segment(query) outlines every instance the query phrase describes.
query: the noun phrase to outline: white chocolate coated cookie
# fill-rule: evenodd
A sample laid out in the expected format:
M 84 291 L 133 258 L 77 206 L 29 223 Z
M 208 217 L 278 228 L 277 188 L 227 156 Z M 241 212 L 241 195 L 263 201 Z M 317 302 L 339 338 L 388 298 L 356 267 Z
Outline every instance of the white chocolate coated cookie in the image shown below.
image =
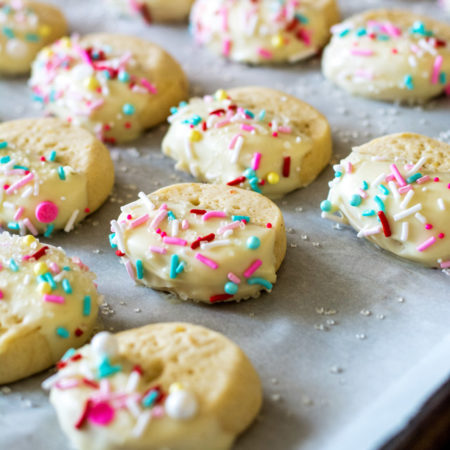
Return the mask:
M 350 155 L 335 166 L 335 178 L 330 184 L 331 189 L 327 200 L 321 203 L 322 217 L 339 220 L 349 224 L 358 231 L 358 237 L 365 237 L 379 246 L 401 257 L 430 266 L 445 268 L 450 267 L 450 145 L 418 134 L 405 133 L 382 137 L 360 147 L 354 148 Z M 335 211 L 339 213 L 341 218 L 334 216 Z
M 159 450 L 165 448 L 173 450 L 225 450 L 230 448 L 237 436 L 252 423 L 262 404 L 261 382 L 251 363 L 239 347 L 221 334 L 202 327 L 185 323 L 165 323 L 150 325 L 113 335 L 103 332 L 93 338 L 92 344 L 67 355 L 58 374 L 43 385 L 51 388 L 50 400 L 56 410 L 61 426 L 78 450 L 105 450 L 109 449 L 136 450 Z
M 196 0 L 191 11 L 191 28 L 196 42 L 209 48 L 225 57 L 236 61 L 257 64 L 296 62 L 317 54 L 330 38 L 330 27 L 339 21 L 340 16 L 336 0 L 308 0 L 283 2 L 275 0 Z
M 107 3 L 112 5 L 121 11 L 126 14 L 130 12 L 134 14 L 139 14 L 148 25 L 154 22 L 176 22 L 185 21 L 187 18 L 194 0 L 106 0 Z
M 20 237 L 3 232 L 0 236 L 0 263 L 2 267 L 0 274 L 0 384 L 9 383 L 31 375 L 48 368 L 59 360 L 67 349 L 80 346 L 88 340 L 97 319 L 99 298 L 94 281 L 95 275 L 77 258 L 69 258 L 61 248 L 41 244 L 31 235 Z
M 111 241 L 131 277 L 138 282 L 156 289 L 174 292 L 182 298 L 211 303 L 245 299 L 259 296 L 262 289 L 271 291 L 276 279 L 276 273 L 286 253 L 286 238 L 283 218 L 280 210 L 274 203 L 261 195 L 240 189 L 219 185 L 193 184 L 178 184 L 161 189 L 148 196 L 141 193 L 139 200 L 123 207 L 118 221 L 113 221 Z
M 183 103 L 177 108 L 173 108 L 173 114 L 169 119 L 171 125 L 162 145 L 163 152 L 177 161 L 176 168 L 189 172 L 200 180 L 208 182 L 241 186 L 271 197 L 279 197 L 293 190 L 310 184 L 328 163 L 331 157 L 332 145 L 330 127 L 325 117 L 311 106 L 282 92 L 267 88 L 256 87 L 233 88 L 226 92 L 220 89 L 214 96 L 191 99 L 189 103 Z
M 0 220 L 9 230 L 36 235 L 43 234 L 48 238 L 55 230 L 64 229 L 67 233 L 88 214 L 98 209 L 108 196 L 113 187 L 114 177 L 114 167 L 107 148 L 87 131 L 71 125 L 58 119 L 47 118 L 16 120 L 0 124 Z
M 329 79 L 352 94 L 385 101 L 422 102 L 445 93 L 450 94 L 450 25 L 407 11 L 382 9 L 369 11 L 352 17 L 333 28 L 333 38 L 324 51 L 323 62 L 323 73 Z
M 32 62 L 39 51 L 44 47 L 67 33 L 67 23 L 61 11 L 56 7 L 49 4 L 25 0 L 1 0 L 0 5 L 0 74 L 13 75 L 29 73 Z
M 49 47 L 42 50 L 33 64 L 32 75 L 30 82 L 33 93 L 34 100 L 42 104 L 48 112 L 92 131 L 99 139 L 112 144 L 131 140 L 136 138 L 147 129 L 165 120 L 170 112 L 170 107 L 187 96 L 188 83 L 185 75 L 178 63 L 160 47 L 147 41 L 131 36 L 102 33 L 84 36 L 81 40 L 75 37 L 61 39 Z

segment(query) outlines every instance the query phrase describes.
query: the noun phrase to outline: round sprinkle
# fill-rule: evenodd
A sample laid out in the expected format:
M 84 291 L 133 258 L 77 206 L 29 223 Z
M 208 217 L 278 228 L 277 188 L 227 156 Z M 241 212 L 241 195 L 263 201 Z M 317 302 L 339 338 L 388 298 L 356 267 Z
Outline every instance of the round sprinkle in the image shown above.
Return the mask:
M 267 177 L 267 182 L 268 180 L 269 184 L 276 184 L 278 183 L 280 178 L 278 174 L 275 172 L 270 172 Z
M 35 212 L 36 219 L 41 223 L 51 223 L 57 218 L 58 214 L 58 207 L 52 202 L 48 201 L 44 201 L 37 205 Z
M 429 230 L 433 228 L 434 227 L 430 224 L 426 224 L 425 227 L 425 229 Z
M 332 209 L 332 205 L 331 201 L 327 200 L 325 200 L 321 202 L 320 207 L 322 211 L 326 212 L 330 212 Z
M 88 414 L 88 420 L 92 423 L 99 426 L 105 426 L 109 424 L 114 418 L 115 412 L 113 408 L 109 404 L 105 402 L 100 402 L 95 404 L 89 409 Z
M 133 115 L 135 112 L 135 107 L 132 105 L 128 103 L 124 105 L 122 109 L 124 114 L 127 115 Z
M 270 229 L 272 228 L 272 224 L 271 223 L 267 223 L 266 226 L 269 230 Z
M 445 236 L 445 234 L 443 233 L 439 233 L 438 237 L 439 239 L 443 239 Z
M 225 285 L 224 289 L 227 294 L 231 295 L 235 295 L 238 291 L 238 285 L 232 282 L 227 282 Z
M 362 200 L 361 196 L 357 194 L 355 194 L 351 197 L 350 204 L 350 205 L 356 207 L 360 205 Z
M 247 247 L 250 249 L 255 250 L 259 248 L 261 243 L 259 238 L 255 236 L 252 236 L 248 238 L 247 243 Z
M 118 80 L 125 83 L 129 81 L 130 79 L 130 78 L 129 74 L 125 71 L 120 71 L 118 75 Z

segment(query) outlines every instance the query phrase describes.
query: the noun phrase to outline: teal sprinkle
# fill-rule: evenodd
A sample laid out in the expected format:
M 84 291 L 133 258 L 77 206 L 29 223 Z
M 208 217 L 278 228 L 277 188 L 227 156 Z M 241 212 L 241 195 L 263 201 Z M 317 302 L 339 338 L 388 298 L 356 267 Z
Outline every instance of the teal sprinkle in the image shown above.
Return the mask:
M 19 271 L 19 267 L 15 260 L 12 257 L 9 262 L 9 266 L 10 268 L 13 272 L 17 272 Z
M 8 222 L 8 223 L 7 227 L 12 230 L 20 230 L 20 224 L 17 222 L 11 221 L 13 222 Z
M 383 193 L 381 194 L 388 195 L 389 195 L 390 191 L 383 185 L 381 183 L 378 187 L 378 189 Z
M 169 221 L 174 220 L 176 220 L 176 217 L 172 211 L 168 211 L 168 219 Z
M 259 238 L 255 236 L 252 236 L 248 238 L 247 243 L 247 247 L 252 250 L 255 250 L 259 248 L 261 243 L 260 239 Z
M 330 212 L 332 209 L 332 205 L 331 201 L 327 200 L 323 200 L 320 205 L 320 209 L 324 212 Z
M 224 287 L 224 291 L 228 294 L 230 295 L 234 295 L 238 292 L 239 286 L 235 283 L 231 282 L 227 282 Z
M 257 177 L 254 177 L 249 180 L 250 188 L 251 186 L 252 190 L 258 193 L 262 193 L 262 191 L 259 186 L 258 183 L 259 181 Z
M 65 271 L 71 271 L 71 268 L 68 266 L 64 266 L 63 269 Z
M 413 34 L 418 34 L 426 37 L 430 37 L 433 36 L 433 32 L 426 29 L 425 25 L 424 23 L 420 21 L 416 21 L 410 31 L 412 35 Z
M 51 102 L 55 102 L 56 100 L 56 91 L 53 89 L 52 89 L 49 96 L 49 101 Z
M 355 31 L 357 32 L 355 34 L 359 37 L 361 37 L 367 35 L 367 30 L 364 28 L 359 28 L 359 29 Z
M 258 116 L 258 120 L 261 121 L 263 121 L 265 119 L 266 115 L 266 110 L 261 110 Z
M 91 297 L 88 295 L 86 295 L 83 300 L 83 308 L 82 312 L 83 316 L 89 316 L 91 312 Z
M 170 271 L 170 277 L 171 279 L 175 279 L 177 277 L 177 273 L 176 270 L 178 266 L 179 262 L 179 258 L 178 255 L 175 254 L 171 256 Z
M 50 237 L 54 229 L 54 225 L 53 224 L 49 224 L 51 225 L 48 225 L 44 233 L 44 237 Z
M 369 216 L 374 216 L 376 214 L 375 210 L 371 209 L 372 210 L 365 210 L 362 212 L 362 216 L 368 217 Z
M 106 79 L 109 79 L 107 80 L 111 79 L 111 75 L 108 70 L 103 70 L 102 72 Z
M 65 279 L 62 280 L 62 285 L 63 289 L 66 294 L 71 294 L 72 292 L 72 288 L 70 284 L 69 280 Z
M 14 164 L 13 169 L 19 169 L 27 171 L 31 170 L 28 167 L 19 165 L 15 165 Z
M 45 98 L 37 94 L 32 94 L 32 96 L 31 97 L 33 101 L 36 101 L 41 103 L 45 103 L 44 99 Z
M 176 273 L 177 275 L 183 272 L 185 268 L 185 262 L 180 262 L 177 267 L 176 269 Z
M 357 194 L 353 194 L 351 198 L 350 203 L 351 206 L 357 207 L 361 204 L 362 200 L 361 196 Z
M 297 13 L 296 12 L 295 17 L 299 22 L 303 24 L 307 24 L 309 23 L 309 19 L 305 16 L 299 13 Z
M 439 81 L 440 83 L 445 85 L 447 82 L 447 77 L 446 73 L 442 72 L 441 72 L 439 76 Z
M 25 39 L 30 42 L 38 42 L 40 41 L 40 37 L 37 34 L 33 33 L 28 33 L 25 35 Z
M 76 351 L 74 348 L 69 348 L 64 354 L 61 359 L 63 361 L 65 361 L 69 359 L 73 356 L 75 355 Z
M 114 239 L 116 235 L 115 233 L 111 233 L 110 235 L 109 233 L 109 239 L 110 245 L 113 249 L 117 249 L 117 244 L 113 242 L 113 238 Z
M 66 339 L 69 338 L 70 334 L 68 330 L 64 327 L 57 327 L 56 330 L 56 334 L 62 338 Z
M 183 101 L 179 103 L 179 108 L 183 108 L 187 106 L 189 104 L 185 101 Z
M 177 113 L 178 112 L 178 108 L 176 107 L 171 107 L 170 110 L 171 114 L 173 115 Z
M 350 29 L 349 28 L 344 30 L 343 30 L 337 35 L 342 38 L 346 36 L 346 35 L 350 33 Z
M 37 278 L 37 283 L 43 282 L 47 282 L 46 278 L 42 275 L 39 275 Z
M 7 156 L 5 156 L 1 158 L 0 159 L 0 163 L 4 164 L 9 162 L 11 158 L 10 157 L 8 154 Z
M 108 357 L 106 355 L 104 356 L 103 356 L 101 361 L 98 367 L 99 375 L 100 379 L 108 377 L 113 375 L 121 371 L 122 369 L 121 365 L 112 366 Z
M 8 142 L 6 141 L 0 141 L 0 149 L 3 149 L 8 147 Z
M 250 223 L 250 218 L 249 216 L 239 215 L 236 215 L 232 216 L 232 221 L 240 221 L 244 220 L 246 223 Z
M 124 105 L 123 106 L 122 110 L 125 115 L 133 115 L 135 112 L 135 107 L 131 104 L 128 103 Z
M 195 126 L 199 124 L 202 120 L 202 118 L 198 115 L 193 115 L 190 119 L 186 119 L 182 122 L 184 123 L 191 124 Z
M 4 26 L 2 30 L 4 35 L 8 38 L 11 39 L 15 37 L 15 35 L 13 29 L 9 27 Z
M 51 162 L 55 161 L 56 157 L 56 151 L 52 151 L 49 156 L 48 159 L 48 161 L 53 161 Z
M 412 90 L 414 89 L 414 85 L 412 76 L 410 75 L 406 75 L 404 79 L 404 83 L 408 90 Z
M 341 171 L 337 171 L 336 173 L 335 171 L 335 177 L 339 178 L 340 177 L 342 176 L 342 172 Z
M 390 37 L 387 35 L 383 34 L 379 34 L 377 37 L 377 40 L 382 41 L 386 41 L 390 40 Z
M 245 115 L 253 119 L 255 117 L 254 113 L 247 109 L 245 110 L 244 111 Z
M 374 198 L 374 199 L 378 206 L 379 210 L 380 210 L 384 212 L 385 210 L 385 206 L 383 201 L 377 194 Z
M 261 285 L 267 289 L 268 291 L 272 290 L 273 285 L 267 280 L 263 278 L 255 277 L 251 278 L 250 278 L 247 280 L 248 284 L 253 285 Z
M 422 175 L 421 173 L 417 173 L 411 176 L 406 179 L 407 183 L 412 183 L 416 181 L 422 177 Z
M 58 173 L 59 177 L 61 180 L 65 180 L 66 178 L 64 168 L 61 166 L 59 166 L 58 169 Z
M 46 272 L 44 275 L 46 282 L 48 282 L 53 290 L 57 288 L 57 285 L 51 273 L 50 272 Z
M 250 168 L 248 168 L 244 171 L 243 175 L 247 178 L 250 179 L 256 177 L 256 171 Z
M 143 279 L 144 275 L 144 268 L 142 260 L 138 259 L 140 260 L 136 260 L 136 269 L 137 279 Z
M 362 184 L 362 188 L 363 190 L 367 190 L 369 187 L 369 183 L 368 185 L 367 181 L 363 181 Z
M 148 408 L 152 407 L 158 398 L 159 396 L 159 392 L 156 390 L 152 390 L 144 397 L 142 401 L 142 405 L 146 408 Z
M 130 78 L 129 74 L 125 71 L 120 71 L 118 75 L 118 80 L 125 83 L 129 81 L 130 79 Z

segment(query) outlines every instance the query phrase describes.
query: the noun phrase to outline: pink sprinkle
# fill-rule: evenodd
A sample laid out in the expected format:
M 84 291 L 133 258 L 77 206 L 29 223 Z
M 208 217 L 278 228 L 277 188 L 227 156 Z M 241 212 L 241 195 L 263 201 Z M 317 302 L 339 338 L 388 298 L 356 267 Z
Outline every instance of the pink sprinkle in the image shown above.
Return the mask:
M 77 44 L 76 45 L 73 41 L 72 44 L 72 46 L 78 51 L 82 59 L 88 64 L 92 66 L 92 61 L 87 51 Z
M 2 292 L 0 289 L 0 300 L 4 298 L 3 290 Z
M 166 218 L 168 214 L 167 210 L 160 210 L 160 211 L 154 218 L 149 226 L 150 231 L 151 230 L 154 229 Z
M 375 53 L 371 50 L 369 49 L 361 49 L 355 48 L 351 50 L 351 54 L 353 55 L 360 56 L 371 56 Z
M 239 284 L 241 283 L 241 279 L 233 273 L 231 271 L 227 276 L 229 280 L 235 283 L 235 284 Z
M 61 296 L 45 294 L 44 297 L 44 301 L 53 303 L 57 303 L 60 304 L 65 303 L 65 298 Z
M 15 213 L 13 217 L 13 218 L 15 221 L 19 220 L 22 215 L 24 211 L 24 208 L 23 207 L 19 207 Z
M 154 253 L 162 254 L 163 255 L 167 253 L 167 249 L 163 247 L 151 246 L 150 247 L 150 251 Z
M 225 120 L 218 122 L 215 124 L 215 128 L 220 128 L 225 126 L 231 123 L 232 122 L 228 119 L 225 119 Z
M 364 199 L 365 199 L 369 196 L 368 195 L 364 190 L 360 188 L 358 191 L 359 195 Z
M 135 280 L 135 276 L 134 269 L 133 265 L 130 260 L 127 260 L 125 263 L 125 267 L 131 279 Z
M 353 171 L 353 166 L 351 162 L 349 160 L 346 165 L 346 172 L 348 173 L 352 173 Z
M 217 232 L 219 234 L 223 234 L 225 231 L 238 228 L 241 226 L 241 221 L 235 221 L 231 223 L 223 226 L 218 229 Z
M 417 184 L 422 184 L 430 180 L 431 179 L 429 175 L 426 175 L 422 177 L 417 180 L 416 181 Z
M 49 266 L 51 270 L 54 274 L 57 274 L 61 272 L 61 270 L 58 264 L 54 262 L 51 262 L 49 265 Z
M 160 206 L 159 211 L 161 211 L 166 210 L 167 212 L 168 208 L 168 207 L 166 203 L 164 203 Z
M 372 72 L 364 69 L 359 69 L 355 71 L 355 76 L 371 80 L 375 77 L 374 76 Z
M 61 390 L 65 390 L 70 389 L 77 387 L 82 383 L 79 379 L 63 379 L 58 381 L 54 385 L 57 389 Z
M 222 54 L 225 56 L 229 56 L 231 49 L 231 40 L 229 39 L 224 39 L 222 43 Z
M 251 132 L 255 130 L 255 127 L 252 126 L 247 124 L 242 124 L 241 127 L 242 130 L 249 132 Z
M 388 34 L 392 37 L 396 37 L 401 36 L 402 32 L 399 28 L 395 26 L 391 23 L 388 22 L 384 24 L 384 28 Z
M 140 81 L 141 85 L 145 88 L 146 88 L 149 93 L 156 95 L 158 91 L 157 90 L 155 86 L 149 82 L 146 78 L 142 78 Z
M 153 407 L 151 411 L 152 411 L 152 417 L 155 418 L 161 418 L 165 415 L 165 411 L 163 407 L 160 405 L 156 405 L 158 406 Z
M 268 50 L 263 48 L 259 48 L 258 51 L 258 53 L 262 58 L 267 59 L 271 59 L 273 56 L 272 52 L 271 52 Z
M 302 28 L 297 32 L 297 36 L 302 40 L 303 40 L 306 45 L 311 45 L 311 38 L 310 34 L 307 29 Z
M 147 214 L 144 215 L 130 222 L 128 226 L 130 228 L 128 229 L 133 229 L 142 225 L 148 221 L 149 219 L 149 215 Z
M 430 224 L 426 224 L 425 227 L 425 229 L 429 230 L 433 228 L 434 227 Z
M 253 157 L 251 165 L 252 170 L 256 170 L 255 171 L 259 169 L 261 157 L 262 157 L 261 153 L 257 152 L 256 151 L 253 155 Z
M 163 242 L 166 244 L 172 245 L 185 246 L 187 245 L 187 241 L 183 239 L 175 237 L 169 237 L 167 236 L 163 238 Z
M 408 185 L 404 186 L 398 189 L 399 193 L 402 195 L 408 192 L 413 189 L 411 185 Z
M 92 423 L 99 426 L 105 426 L 112 422 L 114 418 L 115 412 L 113 408 L 109 404 L 105 402 L 100 402 L 90 407 L 88 411 L 87 416 L 88 420 Z
M 422 252 L 429 248 L 432 245 L 436 242 L 436 237 L 432 236 L 417 247 L 417 251 Z
M 450 260 L 446 261 L 440 263 L 440 267 L 443 269 L 448 268 L 450 268 Z
M 189 224 L 188 220 L 184 219 L 182 222 L 182 227 L 181 225 L 182 230 L 187 230 L 189 228 Z
M 238 134 L 234 136 L 231 140 L 228 148 L 231 150 L 234 149 L 235 146 L 237 141 L 240 138 L 238 137 L 242 137 L 242 135 Z
M 195 256 L 198 260 L 212 269 L 217 269 L 219 266 L 216 262 L 199 253 L 198 252 Z
M 278 132 L 286 134 L 290 134 L 292 132 L 292 128 L 288 126 L 279 126 L 278 128 Z
M 443 57 L 439 54 L 436 58 L 434 62 L 431 79 L 431 83 L 436 85 L 439 81 L 439 77 L 441 70 L 443 61 Z
M 392 171 L 394 176 L 401 187 L 408 185 L 400 173 L 396 165 L 395 164 L 391 164 L 390 167 Z
M 257 271 L 260 266 L 262 265 L 262 261 L 259 259 L 257 259 L 248 267 L 244 273 L 244 276 L 247 278 L 251 277 L 253 273 Z
M 202 216 L 202 220 L 205 221 L 209 220 L 211 218 L 226 218 L 227 216 L 227 214 L 225 212 L 221 211 L 209 211 Z
M 385 181 L 387 182 L 395 180 L 395 176 L 392 174 L 390 174 L 385 177 Z
M 445 92 L 446 96 L 450 96 L 450 83 L 448 84 L 447 85 L 445 89 Z
M 6 191 L 7 194 L 11 194 L 16 190 L 25 185 L 31 181 L 32 181 L 34 177 L 34 173 L 30 172 L 30 173 L 10 186 Z

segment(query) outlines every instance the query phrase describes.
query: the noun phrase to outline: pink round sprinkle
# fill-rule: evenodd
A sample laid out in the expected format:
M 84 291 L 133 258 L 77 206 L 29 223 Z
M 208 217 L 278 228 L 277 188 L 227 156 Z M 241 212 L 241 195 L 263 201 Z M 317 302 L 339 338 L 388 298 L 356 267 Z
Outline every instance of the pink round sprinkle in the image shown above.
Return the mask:
M 433 228 L 434 227 L 430 224 L 426 224 L 425 227 L 428 231 L 429 230 Z
M 130 214 L 128 214 L 127 217 L 128 220 L 131 220 L 132 219 L 132 215 Z
M 435 182 L 439 182 L 440 181 L 439 177 L 435 177 L 434 180 Z
M 445 235 L 444 233 L 439 233 L 438 237 L 440 238 L 438 239 L 442 239 L 446 236 Z
M 4 295 L 2 291 L 0 289 L 0 300 L 3 299 Z
M 49 201 L 44 201 L 37 205 L 35 211 L 35 215 L 38 221 L 42 223 L 51 223 L 57 218 L 58 214 L 58 207 L 53 203 Z
M 272 224 L 271 223 L 267 223 L 266 227 L 268 228 L 272 228 Z
M 115 412 L 113 408 L 106 402 L 100 402 L 91 406 L 88 412 L 87 417 L 90 422 L 96 425 L 101 426 L 105 426 L 109 424 L 114 418 Z

